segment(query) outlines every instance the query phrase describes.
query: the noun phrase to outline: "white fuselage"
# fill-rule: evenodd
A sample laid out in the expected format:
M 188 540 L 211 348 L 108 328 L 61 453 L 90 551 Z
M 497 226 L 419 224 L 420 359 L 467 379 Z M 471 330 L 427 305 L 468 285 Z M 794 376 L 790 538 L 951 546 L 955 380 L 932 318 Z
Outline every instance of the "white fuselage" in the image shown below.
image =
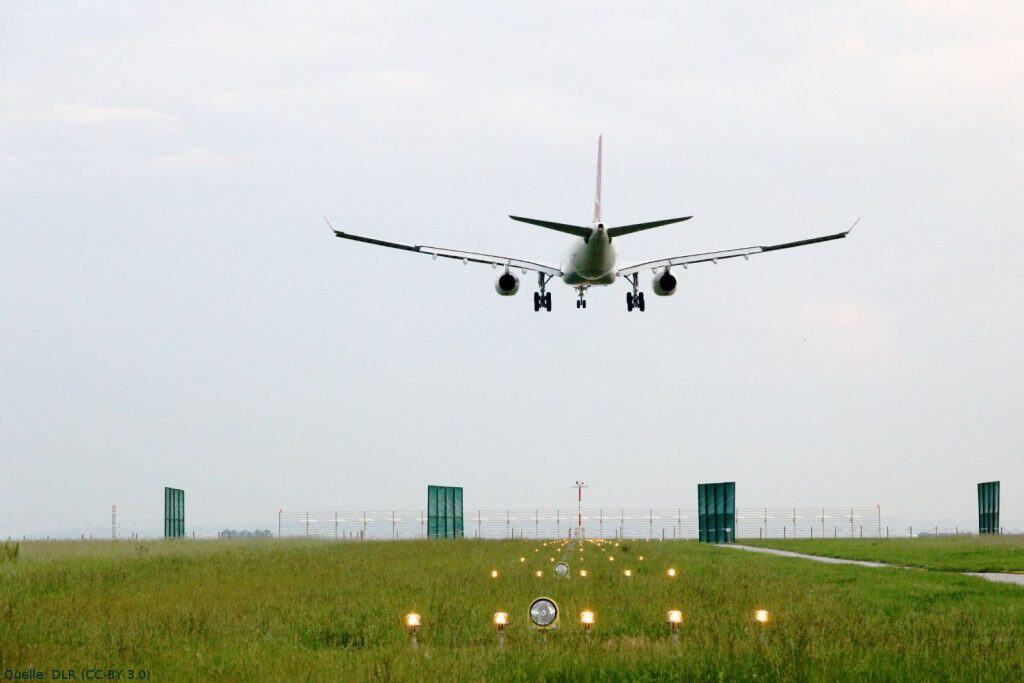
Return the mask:
M 576 243 L 562 265 L 562 278 L 565 283 L 575 286 L 606 285 L 614 283 L 616 278 L 615 267 L 616 253 L 603 223 L 596 223 L 591 226 L 592 230 L 590 237 L 586 240 L 581 240 Z

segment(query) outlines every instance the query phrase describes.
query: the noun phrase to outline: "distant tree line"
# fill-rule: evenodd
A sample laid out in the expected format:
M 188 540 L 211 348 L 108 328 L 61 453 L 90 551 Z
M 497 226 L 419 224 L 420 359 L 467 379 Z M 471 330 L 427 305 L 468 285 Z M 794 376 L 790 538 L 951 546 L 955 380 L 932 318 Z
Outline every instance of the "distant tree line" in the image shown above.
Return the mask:
M 225 538 L 229 539 L 234 538 L 269 538 L 273 536 L 273 533 L 269 530 L 252 530 L 254 531 L 244 530 L 238 531 L 231 529 L 226 529 L 218 533 L 218 538 Z

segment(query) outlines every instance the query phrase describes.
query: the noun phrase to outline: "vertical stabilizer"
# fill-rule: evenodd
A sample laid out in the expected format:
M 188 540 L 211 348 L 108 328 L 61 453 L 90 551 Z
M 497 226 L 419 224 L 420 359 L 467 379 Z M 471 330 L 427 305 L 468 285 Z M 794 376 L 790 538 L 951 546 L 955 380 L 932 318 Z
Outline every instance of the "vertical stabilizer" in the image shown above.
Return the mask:
M 602 170 L 602 140 L 603 136 L 599 134 L 597 162 L 596 189 L 594 207 L 594 215 L 593 220 L 595 223 L 602 221 L 601 200 Z

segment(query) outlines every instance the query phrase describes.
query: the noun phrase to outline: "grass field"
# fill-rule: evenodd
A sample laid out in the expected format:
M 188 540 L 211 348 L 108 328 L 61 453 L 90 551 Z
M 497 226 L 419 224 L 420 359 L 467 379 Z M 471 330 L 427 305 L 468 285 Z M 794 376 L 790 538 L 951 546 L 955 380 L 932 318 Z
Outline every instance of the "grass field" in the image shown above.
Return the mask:
M 920 567 L 940 571 L 1002 572 L 1024 572 L 1024 536 L 1006 535 L 963 536 L 928 538 L 892 539 L 788 540 L 742 541 L 749 545 L 775 548 L 815 555 L 882 562 L 908 566 Z
M 19 558 L 0 561 L 0 672 L 61 668 L 144 669 L 153 680 L 679 680 L 793 679 L 830 680 L 1021 680 L 1024 675 L 1024 590 L 954 574 L 836 566 L 739 552 L 685 542 L 631 542 L 566 550 L 573 578 L 555 579 L 550 558 L 561 558 L 561 546 L 525 541 L 428 541 L 347 543 L 267 540 L 259 541 L 100 542 L 37 542 L 22 544 Z M 527 605 L 541 594 L 554 598 L 562 610 L 561 628 L 543 637 L 527 627 Z M 418 650 L 411 649 L 401 619 L 410 610 L 423 614 Z M 490 615 L 499 609 L 512 615 L 505 646 L 498 649 Z M 675 607 L 687 615 L 678 644 L 670 640 L 664 614 Z M 585 607 L 597 612 L 597 623 L 589 639 L 580 630 L 577 615 Z M 752 620 L 755 608 L 770 609 L 772 621 L 764 628 Z M 664 574 L 670 565 L 680 572 L 674 580 Z

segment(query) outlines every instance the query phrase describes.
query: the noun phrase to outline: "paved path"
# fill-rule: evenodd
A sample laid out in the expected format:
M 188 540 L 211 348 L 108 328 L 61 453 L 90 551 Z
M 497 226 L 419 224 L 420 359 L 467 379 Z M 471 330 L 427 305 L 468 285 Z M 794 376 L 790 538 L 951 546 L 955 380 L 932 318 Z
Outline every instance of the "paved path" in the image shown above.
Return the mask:
M 806 559 L 829 564 L 846 564 L 876 568 L 896 568 L 909 569 L 913 568 L 900 565 L 840 558 L 811 555 L 789 551 L 770 548 L 748 546 L 737 544 L 720 544 L 720 547 L 725 547 L 754 552 L 794 558 Z M 965 575 L 982 578 L 992 582 L 1009 583 L 1024 586 L 1024 574 L 999 573 L 991 572 L 961 572 Z

